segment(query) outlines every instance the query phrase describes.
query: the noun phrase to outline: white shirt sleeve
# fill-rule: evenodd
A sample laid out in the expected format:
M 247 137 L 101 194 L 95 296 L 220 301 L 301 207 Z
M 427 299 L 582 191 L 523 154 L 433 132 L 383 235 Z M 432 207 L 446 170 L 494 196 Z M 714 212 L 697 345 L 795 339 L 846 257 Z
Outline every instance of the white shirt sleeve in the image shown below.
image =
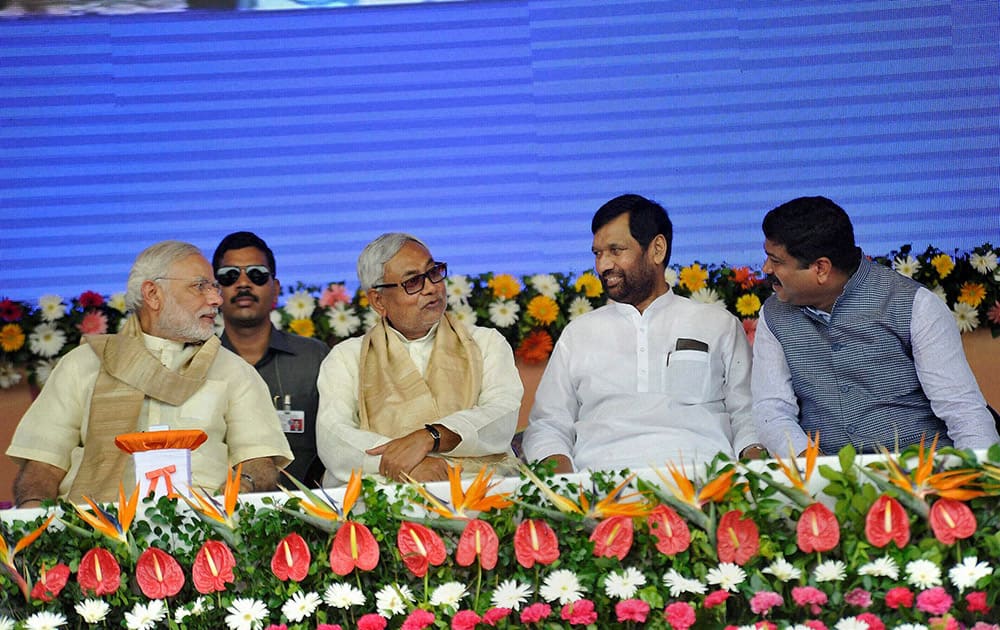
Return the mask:
M 572 461 L 576 437 L 575 424 L 580 408 L 578 398 L 572 381 L 568 363 L 567 336 L 565 332 L 555 346 L 536 391 L 534 403 L 530 413 L 528 426 L 525 431 L 522 444 L 525 457 L 528 461 L 540 460 L 553 455 L 564 455 Z
M 789 447 L 795 455 L 805 450 L 808 444 L 808 438 L 799 423 L 799 403 L 792 386 L 791 375 L 782 347 L 769 328 L 761 310 L 756 330 L 753 348 L 753 371 L 751 381 L 753 400 L 753 416 L 760 441 L 769 451 L 780 456 L 789 455 Z
M 725 406 L 731 422 L 733 451 L 737 457 L 745 448 L 760 441 L 758 437 L 752 413 L 751 376 L 752 357 L 749 343 L 740 323 L 734 318 L 725 336 L 725 346 L 722 356 L 726 364 L 724 391 Z

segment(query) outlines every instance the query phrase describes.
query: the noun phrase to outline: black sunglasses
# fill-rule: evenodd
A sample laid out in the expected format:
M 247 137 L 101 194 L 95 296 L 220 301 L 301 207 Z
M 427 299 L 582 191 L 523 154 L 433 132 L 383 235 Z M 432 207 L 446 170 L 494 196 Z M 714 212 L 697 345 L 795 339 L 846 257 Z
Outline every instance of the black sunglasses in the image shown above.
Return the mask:
M 246 267 L 232 266 L 224 266 L 219 268 L 215 273 L 215 277 L 219 284 L 225 287 L 231 286 L 239 279 L 241 272 L 245 272 L 250 281 L 257 286 L 262 286 L 267 283 L 270 277 L 270 271 L 265 265 L 251 265 Z
M 375 285 L 371 288 L 376 289 L 397 287 L 402 287 L 406 293 L 412 295 L 422 291 L 425 285 L 425 279 L 429 279 L 434 284 L 440 283 L 447 275 L 447 264 L 443 262 L 438 262 L 430 269 L 424 273 L 415 275 L 399 283 L 381 284 Z

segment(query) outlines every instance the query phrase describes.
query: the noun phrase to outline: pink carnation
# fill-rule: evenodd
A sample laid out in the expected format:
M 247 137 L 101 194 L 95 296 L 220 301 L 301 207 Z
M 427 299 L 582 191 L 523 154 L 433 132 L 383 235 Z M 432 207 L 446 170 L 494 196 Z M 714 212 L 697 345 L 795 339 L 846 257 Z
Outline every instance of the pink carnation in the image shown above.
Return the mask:
M 778 630 L 778 626 L 774 623 L 766 620 L 762 620 L 755 623 L 754 627 L 758 630 Z
M 644 623 L 647 619 L 650 608 L 649 604 L 641 600 L 635 599 L 627 599 L 616 604 L 615 610 L 618 622 L 623 623 L 627 621 L 634 621 L 638 623 Z
M 388 621 L 383 617 L 374 613 L 366 614 L 359 618 L 357 626 L 359 630 L 385 630 Z
M 929 620 L 929 627 L 934 630 L 961 630 L 963 626 L 953 617 L 950 614 L 943 617 L 931 617 Z
M 433 624 L 435 620 L 434 614 L 428 611 L 421 609 L 415 609 L 406 619 L 402 625 L 400 630 L 421 630 Z
M 813 630 L 828 630 L 826 625 L 822 621 L 816 620 L 805 621 L 804 625 Z
M 695 622 L 696 618 L 695 610 L 689 603 L 683 602 L 676 602 L 667 606 L 664 612 L 664 616 L 671 627 L 675 630 L 686 630 L 692 626 Z
M 979 621 L 975 625 L 971 626 L 969 630 L 1000 630 L 1000 625 L 996 624 L 992 624 L 985 622 Z
M 573 625 L 586 625 L 594 623 L 597 619 L 597 615 L 593 601 L 586 599 L 581 599 L 565 605 L 561 611 L 561 618 Z
M 965 598 L 967 605 L 967 610 L 970 612 L 988 613 L 990 609 L 986 601 L 986 593 L 983 591 L 975 591 L 967 594 Z
M 342 626 L 339 624 L 331 624 L 321 623 L 317 625 L 316 630 L 342 630 Z
M 287 630 L 287 625 L 283 624 L 277 625 L 279 624 L 271 624 L 265 629 L 268 630 Z
M 953 603 L 952 597 L 941 587 L 934 587 L 918 594 L 916 600 L 918 609 L 923 612 L 940 615 L 946 613 L 951 607 Z
M 872 602 L 872 597 L 869 592 L 861 588 L 855 588 L 845 595 L 844 600 L 848 604 L 862 608 L 867 608 L 871 606 Z
M 784 603 L 782 597 L 777 593 L 769 591 L 760 591 L 751 598 L 750 605 L 753 613 L 767 615 L 773 607 L 782 605 Z
M 348 293 L 345 286 L 341 284 L 331 284 L 328 288 L 323 291 L 319 299 L 319 305 L 325 307 L 332 307 L 339 303 L 347 303 L 351 301 L 350 295 Z
M 706 609 L 712 608 L 725 602 L 730 595 L 728 591 L 721 589 L 711 593 L 706 596 L 703 604 Z
M 510 608 L 503 608 L 499 607 L 488 609 L 484 614 L 482 620 L 485 623 L 490 626 L 495 626 L 502 620 L 509 616 L 512 611 Z
M 865 622 L 868 626 L 868 630 L 885 630 L 885 625 L 879 617 L 871 613 L 866 612 L 856 616 L 857 620 Z
M 471 610 L 461 610 L 456 613 L 452 619 L 451 626 L 451 630 L 473 630 L 479 623 L 481 619 L 477 613 Z
M 811 614 L 818 615 L 821 610 L 821 606 L 828 602 L 828 597 L 823 591 L 811 586 L 795 587 L 792 590 L 792 597 L 794 602 L 799 606 L 804 607 L 809 606 Z
M 897 609 L 901 607 L 910 609 L 913 605 L 914 597 L 912 591 L 905 587 L 894 587 L 887 592 L 885 598 L 886 605 L 893 609 Z
M 97 335 L 106 333 L 108 326 L 107 316 L 103 313 L 95 311 L 91 311 L 86 313 L 83 317 L 81 323 L 76 326 L 83 335 Z
M 536 603 L 527 607 L 521 614 L 521 622 L 526 624 L 539 622 L 549 617 L 551 613 L 551 606 L 544 603 Z

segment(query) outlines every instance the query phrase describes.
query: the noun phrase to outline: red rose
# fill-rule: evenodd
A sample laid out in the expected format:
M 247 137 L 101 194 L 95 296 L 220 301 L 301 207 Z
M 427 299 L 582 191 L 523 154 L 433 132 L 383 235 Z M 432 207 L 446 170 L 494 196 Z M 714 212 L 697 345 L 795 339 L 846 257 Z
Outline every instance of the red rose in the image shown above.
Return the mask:
M 835 515 L 825 506 L 820 503 L 813 503 L 804 510 L 797 524 L 797 545 L 805 553 L 820 552 L 825 552 L 836 548 L 839 543 L 840 528 Z
M 43 568 L 39 575 L 39 579 L 34 585 L 31 592 L 31 597 L 45 602 L 49 602 L 57 596 L 65 586 L 68 580 L 70 572 L 69 568 L 66 564 L 59 563 L 47 571 Z
M 656 546 L 659 551 L 665 555 L 672 556 L 686 550 L 690 544 L 690 532 L 685 521 L 671 508 L 662 504 L 652 510 L 646 519 L 650 533 L 657 539 Z
M 615 557 L 619 560 L 623 560 L 627 556 L 633 541 L 633 523 L 631 517 L 625 516 L 612 516 L 600 522 L 595 529 L 590 538 L 594 545 L 593 555 L 597 557 Z
M 908 518 L 901 504 L 895 499 L 884 494 L 876 500 L 867 513 L 865 531 L 869 542 L 879 548 L 885 547 L 890 541 L 894 541 L 899 549 L 905 547 L 909 540 L 910 534 Z
M 738 510 L 732 510 L 723 515 L 720 519 L 717 531 L 717 554 L 721 562 L 730 562 L 741 566 L 747 563 L 757 552 L 759 548 L 759 532 L 757 526 L 751 518 L 742 518 L 742 513 Z

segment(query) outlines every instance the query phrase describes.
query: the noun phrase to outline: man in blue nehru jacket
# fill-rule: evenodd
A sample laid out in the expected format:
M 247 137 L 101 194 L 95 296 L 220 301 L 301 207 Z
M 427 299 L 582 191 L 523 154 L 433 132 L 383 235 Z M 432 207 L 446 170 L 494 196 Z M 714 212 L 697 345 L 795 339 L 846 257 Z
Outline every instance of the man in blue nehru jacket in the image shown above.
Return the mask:
M 763 220 L 766 260 L 763 269 L 773 283 L 774 293 L 763 305 L 755 339 L 752 384 L 754 417 L 761 442 L 774 454 L 803 453 L 808 437 L 819 431 L 821 452 L 832 455 L 850 443 L 860 452 L 876 452 L 881 445 L 893 451 L 938 435 L 940 444 L 966 448 L 986 448 L 1000 440 L 993 420 L 965 357 L 957 327 L 948 306 L 926 287 L 862 256 L 855 242 L 851 220 L 843 209 L 825 197 L 797 198 L 771 210 Z

